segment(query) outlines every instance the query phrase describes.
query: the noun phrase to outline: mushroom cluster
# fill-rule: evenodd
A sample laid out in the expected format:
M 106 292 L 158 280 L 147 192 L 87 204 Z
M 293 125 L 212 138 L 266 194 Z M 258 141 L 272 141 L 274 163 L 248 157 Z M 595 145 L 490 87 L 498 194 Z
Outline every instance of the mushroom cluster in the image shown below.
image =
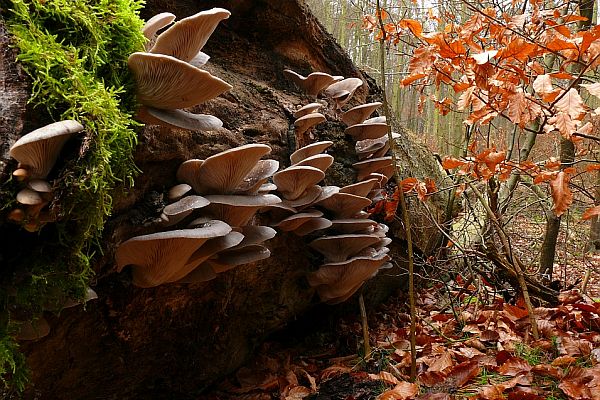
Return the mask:
M 78 122 L 73 120 L 65 120 L 50 124 L 35 130 L 23 136 L 13 144 L 9 151 L 10 156 L 17 160 L 19 164 L 13 175 L 17 180 L 21 181 L 24 187 L 16 194 L 16 201 L 22 205 L 12 210 L 7 217 L 14 222 L 21 223 L 27 231 L 35 232 L 45 223 L 54 221 L 55 217 L 48 211 L 43 211 L 53 198 L 52 185 L 47 178 L 57 160 L 63 146 L 71 136 L 84 130 L 83 126 Z
M 386 237 L 387 226 L 369 219 L 364 209 L 380 198 L 384 186 L 393 173 L 391 157 L 384 156 L 389 149 L 387 132 L 388 128 L 385 117 L 368 118 L 383 103 L 375 102 L 352 108 L 342 114 L 341 119 L 348 127 L 345 132 L 356 140 L 356 152 L 360 161 L 352 165 L 357 171 L 357 183 L 340 188 L 336 186 L 325 186 L 317 190 L 313 189 L 315 199 L 310 202 L 295 202 L 287 196 L 298 196 L 302 199 L 307 198 L 310 190 L 301 193 L 282 190 L 279 183 L 275 181 L 285 200 L 282 204 L 300 211 L 280 221 L 275 226 L 284 231 L 291 231 L 301 236 L 326 228 L 327 234 L 313 240 L 309 245 L 324 257 L 324 262 L 317 270 L 308 275 L 309 284 L 314 287 L 322 300 L 330 304 L 336 304 L 346 300 L 359 289 L 364 282 L 382 268 L 390 267 L 387 245 L 392 241 Z M 312 73 L 305 78 L 287 69 L 286 74 L 309 95 L 316 95 L 322 90 L 327 97 L 334 101 L 336 109 L 341 109 L 364 82 L 357 78 L 337 79 L 318 91 L 314 86 L 307 86 L 312 76 L 322 78 L 323 73 Z M 319 142 L 299 148 L 291 157 L 292 166 L 288 169 L 293 171 L 304 166 L 317 167 L 318 154 L 326 149 L 332 142 Z M 296 142 L 299 147 L 309 138 L 299 133 L 298 126 L 321 107 L 321 103 L 311 103 L 295 112 Z M 318 122 L 323 121 L 313 117 Z
M 276 160 L 261 160 L 272 151 L 269 146 L 261 144 L 249 144 L 221 152 L 202 160 L 194 159 L 183 162 L 177 172 L 177 178 L 181 183 L 170 189 L 167 196 L 171 203 L 164 208 L 159 223 L 163 227 L 184 225 L 182 229 L 178 229 L 135 237 L 122 243 L 117 250 L 116 259 L 119 272 L 127 265 L 132 265 L 133 283 L 141 287 L 151 287 L 169 283 L 196 283 L 211 280 L 219 273 L 224 272 L 236 266 L 261 260 L 270 256 L 270 251 L 262 244 L 276 235 L 271 227 L 251 225 L 253 218 L 261 209 L 281 203 L 281 198 L 269 193 L 274 186 L 266 182 L 280 166 Z
M 222 121 L 212 115 L 196 114 L 181 110 L 203 103 L 231 89 L 231 85 L 200 68 L 210 57 L 201 51 L 221 20 L 229 18 L 230 12 L 220 7 L 195 14 L 174 23 L 175 17 L 172 13 L 161 13 L 150 19 L 142 30 L 148 41 L 146 46 L 147 52 L 136 52 L 129 57 L 128 64 L 136 82 L 136 92 L 138 101 L 142 106 L 137 117 L 145 123 L 161 125 L 173 128 L 208 131 L 222 127 Z M 164 28 L 163 33 L 157 33 Z

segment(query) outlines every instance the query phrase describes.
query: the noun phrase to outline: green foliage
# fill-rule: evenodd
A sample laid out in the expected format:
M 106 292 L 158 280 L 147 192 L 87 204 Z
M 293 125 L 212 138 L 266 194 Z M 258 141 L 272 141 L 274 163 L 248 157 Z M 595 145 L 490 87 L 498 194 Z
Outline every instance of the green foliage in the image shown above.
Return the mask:
M 523 359 L 533 366 L 538 365 L 544 362 L 547 355 L 541 348 L 537 347 L 531 347 L 521 342 L 515 344 L 515 355 Z
M 58 310 L 67 298 L 82 298 L 93 274 L 90 259 L 99 249 L 98 242 L 106 219 L 110 214 L 116 190 L 132 183 L 137 170 L 132 156 L 136 141 L 135 122 L 132 118 L 135 102 L 132 79 L 127 67 L 127 57 L 133 52 L 143 49 L 144 38 L 141 32 L 143 22 L 138 15 L 144 0 L 0 0 L 0 7 L 19 52 L 18 60 L 32 80 L 31 104 L 54 120 L 75 119 L 85 126 L 85 134 L 78 156 L 66 163 L 55 182 L 56 186 L 54 210 L 58 210 L 59 222 L 42 228 L 44 251 L 33 249 L 24 257 L 19 258 L 19 265 L 11 267 L 12 276 L 2 275 L 3 313 L 15 309 L 31 318 L 45 310 Z M 11 383 L 21 391 L 24 384 L 22 356 L 16 352 L 16 345 L 8 335 L 11 316 L 0 322 L 0 378 L 12 377 Z M 8 201 L 6 193 L 14 190 L 14 182 L 0 187 L 0 196 Z

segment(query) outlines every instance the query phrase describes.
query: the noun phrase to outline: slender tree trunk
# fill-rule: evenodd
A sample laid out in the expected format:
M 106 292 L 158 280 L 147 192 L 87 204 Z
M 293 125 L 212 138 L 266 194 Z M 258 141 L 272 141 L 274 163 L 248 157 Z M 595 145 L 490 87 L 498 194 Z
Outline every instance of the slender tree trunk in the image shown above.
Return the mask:
M 586 249 L 589 251 L 600 251 L 600 216 L 596 216 L 591 219 L 588 248 Z M 600 171 L 597 171 L 596 176 L 596 186 L 594 191 L 595 205 L 600 205 Z

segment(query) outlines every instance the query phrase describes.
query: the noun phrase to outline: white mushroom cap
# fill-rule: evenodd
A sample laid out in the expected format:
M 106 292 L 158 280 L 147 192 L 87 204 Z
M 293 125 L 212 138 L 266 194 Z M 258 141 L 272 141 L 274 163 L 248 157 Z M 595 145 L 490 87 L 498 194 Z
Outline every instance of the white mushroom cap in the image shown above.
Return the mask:
M 268 240 L 272 239 L 276 234 L 276 230 L 270 227 L 264 226 L 259 226 L 249 225 L 240 227 L 239 229 L 244 236 L 243 240 L 235 247 L 238 248 L 245 247 L 245 246 L 261 244 Z
M 177 109 L 189 107 L 208 101 L 231 89 L 231 85 L 207 72 L 169 55 L 135 52 L 129 56 L 128 64 L 135 78 L 137 99 L 143 105 L 161 109 Z
M 24 188 L 18 192 L 16 198 L 19 203 L 26 205 L 39 205 L 44 203 L 44 201 L 38 192 L 32 189 L 28 188 Z
M 176 202 L 168 205 L 162 210 L 162 217 L 167 220 L 162 226 L 171 226 L 176 224 L 181 221 L 195 210 L 201 208 L 205 207 L 210 203 L 207 199 L 201 196 L 192 195 L 184 197 Z
M 149 19 L 145 24 L 142 30 L 143 35 L 148 39 L 148 41 L 145 46 L 146 50 L 150 49 L 154 44 L 156 38 L 156 34 L 159 30 L 164 28 L 169 25 L 174 21 L 176 17 L 173 13 L 164 12 L 156 15 Z
M 51 193 L 52 191 L 52 187 L 48 181 L 41 179 L 32 179 L 27 182 L 27 187 L 39 193 Z
M 257 195 L 264 183 L 279 169 L 279 162 L 275 160 L 259 160 L 256 165 L 243 179 L 239 186 L 234 189 L 233 193 L 238 194 Z M 274 188 L 270 188 L 270 190 L 276 190 L 276 185 Z M 263 191 L 268 188 L 264 187 Z
M 385 123 L 364 123 L 351 126 L 345 129 L 345 133 L 351 135 L 355 140 L 360 141 L 368 139 L 378 139 L 382 137 L 387 135 L 388 125 Z
M 342 114 L 341 119 L 347 126 L 350 126 L 362 123 L 382 104 L 380 101 L 361 105 L 352 108 Z
M 124 242 L 116 250 L 116 262 L 119 273 L 126 265 L 133 265 L 133 282 L 136 286 L 145 287 L 151 287 L 180 279 L 191 271 L 195 265 L 188 265 L 189 258 L 209 239 L 226 235 L 231 231 L 231 226 L 221 221 L 213 220 L 198 228 L 178 230 L 157 233 L 135 237 Z
M 317 112 L 313 112 L 305 115 L 299 118 L 294 122 L 295 129 L 296 135 L 300 135 L 307 131 L 314 126 L 327 120 L 326 119 L 325 116 Z
M 330 197 L 315 204 L 317 205 L 331 211 L 337 219 L 349 218 L 354 216 L 360 211 L 371 204 L 371 200 L 365 197 L 355 195 L 347 193 L 336 193 Z
M 17 160 L 27 171 L 31 179 L 39 178 L 44 179 L 49 173 L 54 165 L 63 146 L 70 136 L 76 133 L 83 131 L 84 127 L 79 122 L 72 120 L 66 120 L 53 123 L 33 131 L 25 135 L 15 142 L 10 149 L 9 155 Z
M 293 165 L 296 166 L 310 166 L 319 169 L 324 172 L 333 164 L 334 158 L 333 156 L 326 154 L 318 154 L 313 156 L 308 157 Z
M 314 102 L 308 104 L 304 106 L 299 109 L 293 114 L 294 118 L 299 118 L 311 113 L 316 112 L 323 106 L 321 103 Z
M 319 72 L 314 72 L 305 77 L 289 69 L 283 71 L 287 78 L 291 80 L 308 95 L 315 96 L 322 90 L 327 87 L 337 79 L 327 73 Z
M 388 177 L 386 175 L 373 172 L 375 173 L 371 173 L 364 178 L 364 180 L 376 179 L 377 181 L 375 185 L 374 184 L 374 189 L 380 189 L 384 187 L 388 181 Z
M 291 200 L 283 200 L 281 205 L 284 205 L 295 208 L 299 210 L 308 206 L 315 202 L 321 195 L 323 190 L 321 186 L 314 185 L 307 188 L 297 199 Z
M 167 198 L 171 201 L 175 201 L 179 200 L 193 188 L 187 184 L 183 183 L 174 186 L 168 191 Z
M 236 266 L 250 263 L 262 260 L 270 257 L 270 251 L 265 247 L 257 244 L 228 250 L 219 253 L 216 258 L 210 260 L 210 264 L 214 271 L 218 273 L 221 273 L 231 269 Z
M 228 18 L 231 14 L 229 11 L 222 8 L 214 8 L 210 10 L 204 11 L 178 21 L 157 37 L 156 41 L 150 52 L 168 55 L 187 62 L 191 61 L 202 49 L 216 28 L 220 21 Z
M 325 89 L 325 94 L 329 97 L 335 100 L 338 107 L 340 107 L 350 100 L 356 89 L 357 89 L 363 85 L 363 81 L 358 78 L 347 78 L 337 82 L 335 82 Z
M 374 178 L 366 180 L 360 182 L 342 187 L 339 191 L 341 193 L 348 193 L 353 194 L 359 196 L 366 197 L 374 186 L 378 181 Z
M 212 203 L 205 208 L 206 213 L 217 219 L 224 221 L 233 226 L 246 226 L 259 209 L 277 204 L 281 202 L 280 198 L 274 195 L 268 194 L 263 195 L 250 196 L 240 195 L 208 195 L 204 197 Z
M 356 254 L 367 247 L 374 245 L 379 242 L 380 238 L 377 236 L 370 234 L 344 234 L 346 235 L 327 236 L 316 239 L 309 244 L 309 246 L 321 253 L 325 258 L 326 262 L 336 262 L 343 261 Z
M 392 157 L 388 156 L 386 157 L 376 158 L 358 162 L 353 164 L 353 166 L 357 171 L 358 175 L 356 180 L 362 180 L 371 174 L 376 172 L 381 173 L 387 176 L 388 175 L 379 171 L 387 167 L 392 166 Z
M 376 116 L 378 117 L 373 117 L 368 119 L 362 122 L 365 124 L 385 123 L 387 123 L 387 119 L 386 116 Z
M 186 183 L 190 184 L 197 193 L 202 194 L 228 194 L 232 193 L 243 183 L 245 178 L 256 168 L 261 157 L 269 153 L 271 149 L 268 145 L 260 144 L 249 144 L 227 150 L 209 157 L 198 167 L 196 172 L 191 176 L 186 175 Z M 266 165 L 269 172 L 273 165 L 269 162 L 260 165 Z
M 215 116 L 203 114 L 196 114 L 181 110 L 171 110 L 159 109 L 151 107 L 141 107 L 137 114 L 137 118 L 141 121 L 147 124 L 161 125 L 166 127 L 184 129 L 194 131 L 212 131 L 220 128 L 224 125 L 221 120 Z
M 280 171 L 273 176 L 273 181 L 277 186 L 280 193 L 288 200 L 294 200 L 300 197 L 305 192 L 307 188 L 316 184 L 322 180 L 325 176 L 324 172 L 317 168 L 306 166 L 292 166 L 284 170 Z
M 322 153 L 324 151 L 334 143 L 330 141 L 319 141 L 321 142 L 316 142 L 301 148 L 292 153 L 290 157 L 292 164 L 298 163 L 304 159 L 314 155 Z

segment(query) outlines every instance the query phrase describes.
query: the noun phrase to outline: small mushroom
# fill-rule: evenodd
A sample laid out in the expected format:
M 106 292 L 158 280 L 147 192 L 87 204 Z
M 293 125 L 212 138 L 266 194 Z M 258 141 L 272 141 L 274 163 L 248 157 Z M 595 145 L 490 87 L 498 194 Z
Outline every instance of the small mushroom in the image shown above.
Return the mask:
M 174 202 L 179 200 L 193 188 L 189 185 L 184 183 L 173 186 L 168 192 L 167 197 L 169 201 Z
M 322 186 L 314 185 L 307 188 L 297 199 L 291 200 L 283 200 L 281 204 L 300 210 L 310 205 L 319 199 L 323 191 Z
M 380 102 L 374 102 L 372 103 L 364 104 L 352 108 L 342 114 L 341 119 L 347 126 L 350 126 L 362 123 L 383 103 Z
M 46 336 L 50 333 L 50 327 L 47 321 L 42 317 L 41 317 L 32 321 L 26 321 L 21 323 L 19 327 L 19 331 L 16 336 L 17 340 L 37 340 Z
M 353 168 L 357 169 L 357 180 L 361 181 L 366 178 L 372 173 L 380 173 L 384 175 L 389 178 L 388 174 L 379 171 L 386 168 L 392 166 L 392 174 L 393 172 L 392 157 L 389 156 L 387 157 L 376 158 L 358 162 L 353 164 Z
M 305 77 L 289 69 L 283 71 L 285 76 L 292 81 L 307 94 L 311 96 L 316 96 L 319 92 L 327 87 L 336 80 L 336 78 L 328 74 L 321 72 L 314 72 Z
M 377 182 L 377 179 L 373 178 L 372 179 L 364 180 L 360 182 L 342 187 L 339 191 L 341 193 L 348 193 L 359 196 L 366 197 L 373 187 Z
M 385 123 L 363 123 L 355 125 L 346 128 L 345 133 L 353 137 L 354 140 L 360 141 L 368 139 L 378 139 L 387 135 L 388 125 Z
M 293 231 L 311 219 L 322 217 L 323 213 L 317 210 L 311 210 L 305 212 L 294 214 L 287 218 L 274 225 L 276 227 L 285 232 Z
M 175 202 L 164 207 L 161 216 L 163 226 L 172 226 L 183 220 L 195 210 L 201 208 L 205 207 L 210 203 L 207 199 L 201 196 L 191 195 L 193 196 L 187 196 Z
M 236 194 L 257 195 L 262 187 L 262 191 L 268 190 L 276 190 L 276 186 L 267 188 L 262 186 L 279 168 L 279 162 L 275 160 L 259 160 L 253 169 L 244 177 L 242 182 L 232 192 Z
M 45 203 L 45 202 L 42 198 L 39 193 L 32 189 L 28 188 L 24 188 L 18 192 L 16 198 L 19 203 L 32 206 L 39 205 Z
M 296 164 L 304 159 L 314 155 L 322 153 L 324 151 L 334 143 L 330 141 L 319 141 L 321 142 L 316 142 L 298 149 L 290 155 L 290 159 L 292 164 Z
M 293 114 L 294 118 L 300 118 L 311 113 L 318 112 L 318 111 L 323 105 L 320 103 L 314 102 L 308 104 L 304 106 L 299 109 Z
M 169 128 L 184 129 L 194 131 L 212 131 L 220 128 L 224 125 L 219 118 L 210 115 L 202 114 L 196 114 L 181 110 L 171 110 L 159 109 L 151 107 L 141 107 L 137 114 L 137 118 L 144 123 L 164 126 Z
M 359 219 L 351 218 L 349 219 L 336 219 L 332 220 L 332 230 L 341 233 L 345 234 L 356 233 L 372 233 L 378 222 L 368 219 Z
M 23 181 L 27 179 L 29 176 L 29 172 L 24 168 L 19 168 L 15 170 L 12 175 L 19 181 Z
M 270 257 L 270 252 L 266 247 L 259 245 L 251 245 L 243 247 L 224 251 L 219 253 L 215 258 L 210 260 L 210 267 L 217 273 L 225 272 L 237 266 L 262 260 Z
M 186 62 L 189 62 L 195 58 L 202 49 L 216 28 L 220 21 L 228 18 L 231 14 L 229 11 L 222 8 L 213 8 L 210 10 L 203 11 L 178 21 L 158 36 L 155 43 L 149 52 L 169 55 Z
M 180 182 L 188 183 L 194 181 L 196 176 L 198 173 L 200 167 L 204 162 L 204 160 L 196 159 L 189 159 L 191 160 L 184 161 L 179 167 L 176 173 L 176 179 Z
M 322 114 L 315 112 L 308 114 L 303 116 L 299 118 L 294 122 L 296 142 L 299 147 L 305 146 L 308 141 L 309 143 L 309 138 L 306 132 L 316 125 L 327 120 Z
M 284 170 L 280 171 L 273 176 L 273 181 L 277 186 L 279 192 L 283 195 L 286 200 L 294 200 L 300 197 L 304 193 L 307 188 L 316 184 L 322 180 L 325 176 L 324 172 L 317 168 L 306 166 L 292 166 Z
M 371 204 L 371 200 L 365 197 L 355 195 L 347 193 L 337 193 L 326 199 L 318 202 L 315 204 L 332 212 L 337 219 L 341 219 L 354 217 L 361 210 Z
M 208 101 L 231 89 L 231 85 L 207 72 L 169 55 L 137 52 L 129 55 L 128 64 L 134 76 L 136 83 L 136 93 L 138 101 L 143 105 L 160 109 L 177 109 L 189 107 Z
M 325 154 L 318 154 L 313 156 L 308 157 L 294 165 L 295 166 L 310 166 L 319 169 L 324 172 L 333 164 L 334 159 L 331 155 Z
M 339 108 L 349 101 L 356 89 L 357 89 L 363 85 L 363 81 L 358 78 L 347 78 L 332 84 L 326 88 L 324 93 L 329 97 L 335 100 L 337 107 Z
M 79 122 L 72 120 L 65 120 L 50 124 L 35 130 L 25 135 L 15 142 L 10 149 L 9 155 L 17 160 L 27 171 L 29 179 L 45 179 L 53 167 L 64 144 L 73 134 L 80 132 L 85 128 Z
M 312 218 L 293 231 L 297 236 L 305 236 L 314 232 L 328 228 L 332 225 L 331 221 L 325 218 Z

